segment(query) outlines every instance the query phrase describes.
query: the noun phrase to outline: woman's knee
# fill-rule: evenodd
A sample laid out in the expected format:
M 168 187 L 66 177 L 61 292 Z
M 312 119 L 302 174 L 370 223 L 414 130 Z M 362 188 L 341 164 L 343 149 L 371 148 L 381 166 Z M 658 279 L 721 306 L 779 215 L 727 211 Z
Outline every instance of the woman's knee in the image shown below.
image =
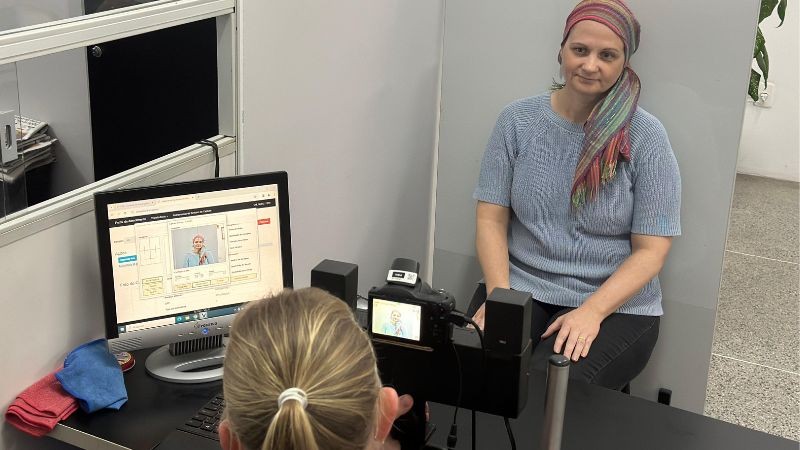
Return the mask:
M 622 388 L 637 376 L 645 367 L 649 359 L 658 337 L 659 318 L 655 317 L 648 320 L 641 320 L 641 324 L 622 330 L 606 328 L 605 334 L 601 328 L 601 333 L 586 358 L 582 358 L 577 362 L 573 362 L 570 367 L 570 379 L 576 380 L 618 390 Z M 554 353 L 553 348 L 555 335 L 538 343 L 533 352 L 531 365 L 534 369 L 543 371 L 547 369 L 547 360 Z
M 643 371 L 647 364 L 657 341 L 659 328 L 659 317 L 653 317 L 646 321 L 633 336 L 629 334 L 605 349 L 598 349 L 595 360 L 583 366 L 581 377 L 591 383 L 614 389 L 620 389 L 630 382 Z

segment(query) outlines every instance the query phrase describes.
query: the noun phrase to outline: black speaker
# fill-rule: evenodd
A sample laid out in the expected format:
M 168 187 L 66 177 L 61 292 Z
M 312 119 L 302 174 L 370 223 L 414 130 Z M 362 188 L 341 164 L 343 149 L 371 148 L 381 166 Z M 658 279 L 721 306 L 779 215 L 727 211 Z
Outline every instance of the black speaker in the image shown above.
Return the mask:
M 532 307 L 532 297 L 530 293 L 500 288 L 495 288 L 486 300 L 484 329 L 485 345 L 487 350 L 497 354 L 517 355 L 523 352 L 526 348 L 530 339 L 530 334 Z
M 326 259 L 321 262 L 311 270 L 311 286 L 325 290 L 344 301 L 353 309 L 356 309 L 358 274 L 358 266 L 354 264 Z

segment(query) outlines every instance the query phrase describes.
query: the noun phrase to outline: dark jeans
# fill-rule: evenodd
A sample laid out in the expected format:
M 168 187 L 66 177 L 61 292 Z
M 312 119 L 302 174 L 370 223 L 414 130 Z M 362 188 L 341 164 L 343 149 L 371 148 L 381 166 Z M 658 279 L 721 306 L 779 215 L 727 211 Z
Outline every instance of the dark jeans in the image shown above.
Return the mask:
M 570 378 L 580 380 L 613 389 L 620 390 L 640 373 L 647 364 L 658 337 L 660 317 L 656 316 L 648 316 L 614 313 L 604 320 L 587 356 L 570 365 Z M 532 305 L 531 334 L 533 353 L 531 360 L 531 367 L 536 370 L 546 371 L 547 360 L 554 353 L 553 348 L 557 333 L 542 341 L 540 337 L 551 323 L 560 316 L 574 309 L 545 303 L 534 300 Z M 476 291 L 466 313 L 471 316 L 485 301 L 486 297 L 485 286 L 481 284 Z

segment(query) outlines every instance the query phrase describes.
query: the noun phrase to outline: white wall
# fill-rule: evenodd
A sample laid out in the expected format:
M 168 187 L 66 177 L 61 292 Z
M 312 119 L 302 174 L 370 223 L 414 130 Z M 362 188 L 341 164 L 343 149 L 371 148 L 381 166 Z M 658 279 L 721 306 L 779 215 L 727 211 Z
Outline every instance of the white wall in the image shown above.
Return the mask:
M 285 169 L 289 174 L 295 286 L 308 286 L 311 268 L 326 257 L 359 264 L 359 294 L 366 295 L 369 287 L 383 284 L 392 258 L 407 257 L 423 261 L 426 255 L 429 218 L 442 21 L 442 1 L 364 0 L 331 3 L 305 0 L 284 0 L 264 2 L 246 2 L 238 9 L 243 19 L 243 109 L 244 113 L 242 171 L 246 173 Z
M 682 236 L 675 240 L 669 260 L 661 275 L 665 314 L 661 324 L 659 341 L 647 369 L 632 384 L 633 393 L 654 400 L 659 387 L 673 388 L 673 405 L 702 414 L 728 218 L 744 105 L 742 99 L 747 82 L 758 8 L 758 0 L 741 1 L 733 8 L 728 0 L 654 2 L 646 0 L 627 1 L 642 23 L 641 46 L 631 63 L 643 82 L 640 104 L 665 124 L 682 173 Z M 474 188 L 484 147 L 500 109 L 513 99 L 544 92 L 558 73 L 556 57 L 565 18 L 574 3 L 560 0 L 488 2 L 480 0 L 464 0 L 447 3 L 443 64 L 441 137 L 439 155 L 434 262 L 434 281 L 454 293 L 464 305 L 481 275 L 474 248 Z M 725 20 L 719 20 L 719 11 L 725 10 Z
M 780 28 L 776 28 L 780 21 L 776 14 L 766 20 L 760 25 L 766 40 L 770 63 L 769 81 L 775 83 L 774 105 L 771 109 L 754 106 L 752 100 L 747 99 L 738 159 L 737 172 L 793 181 L 800 181 L 800 31 L 800 8 L 794 3 L 787 8 L 786 20 Z
M 0 409 L 4 412 L 19 392 L 63 363 L 64 356 L 75 347 L 90 340 L 104 336 L 104 322 L 101 298 L 94 217 L 93 213 L 88 213 L 0 248 L 0 285 L 2 289 L 0 305 L 0 317 L 4 318 L 1 336 L 0 359 L 2 366 L 0 388 Z M 34 439 L 1 421 L 0 426 L 0 450 L 32 450 L 65 448 L 75 448 L 49 439 Z M 170 181 L 183 181 L 213 177 L 213 164 L 188 172 Z M 221 159 L 221 171 L 222 176 L 233 174 L 234 160 L 233 155 Z

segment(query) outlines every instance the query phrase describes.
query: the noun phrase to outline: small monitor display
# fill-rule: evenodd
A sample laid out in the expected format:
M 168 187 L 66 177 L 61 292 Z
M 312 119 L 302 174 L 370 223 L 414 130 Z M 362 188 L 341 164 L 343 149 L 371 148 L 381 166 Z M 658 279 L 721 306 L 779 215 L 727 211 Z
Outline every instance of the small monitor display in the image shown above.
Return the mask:
M 372 333 L 378 335 L 411 340 L 416 342 L 420 342 L 420 337 L 422 306 L 375 298 L 372 302 Z
M 137 335 L 145 340 L 144 345 L 154 345 L 227 332 L 230 319 L 246 302 L 263 298 L 291 286 L 291 255 L 288 222 L 288 202 L 285 173 L 278 173 L 216 179 L 97 194 L 96 201 L 101 269 L 108 338 L 123 338 L 127 335 Z M 140 332 L 156 329 L 165 331 L 151 334 Z

